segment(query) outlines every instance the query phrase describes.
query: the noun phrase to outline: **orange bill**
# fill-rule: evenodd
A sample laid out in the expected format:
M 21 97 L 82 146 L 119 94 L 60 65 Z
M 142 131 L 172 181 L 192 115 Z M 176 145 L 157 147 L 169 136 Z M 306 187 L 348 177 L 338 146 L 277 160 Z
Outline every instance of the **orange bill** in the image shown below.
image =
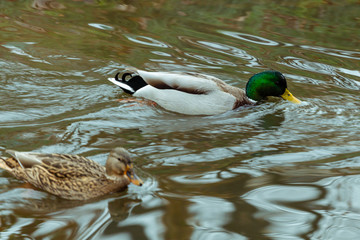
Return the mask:
M 130 182 L 138 186 L 142 186 L 143 185 L 143 181 L 135 174 L 132 168 L 131 168 L 127 171 L 126 172 L 126 176 L 129 178 Z

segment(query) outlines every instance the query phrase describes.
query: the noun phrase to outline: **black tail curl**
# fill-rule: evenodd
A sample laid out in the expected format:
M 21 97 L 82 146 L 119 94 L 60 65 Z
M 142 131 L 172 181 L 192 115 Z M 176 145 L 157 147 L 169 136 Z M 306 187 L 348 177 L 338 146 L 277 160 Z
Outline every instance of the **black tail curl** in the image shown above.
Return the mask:
M 122 88 L 123 91 L 129 94 L 132 94 L 141 88 L 147 85 L 147 84 L 141 76 L 135 72 L 132 72 L 127 71 L 123 72 L 120 72 L 116 73 L 115 78 L 116 81 L 123 83 L 129 86 L 129 87 L 133 89 L 133 91 L 129 91 L 128 89 Z M 121 78 L 118 77 L 121 75 Z
M 130 76 L 130 80 L 133 76 L 138 75 L 133 73 L 127 72 L 118 72 L 117 74 L 116 72 L 115 79 L 116 81 L 125 82 L 126 82 L 126 77 L 129 76 Z M 119 75 L 122 74 L 121 79 L 119 79 Z

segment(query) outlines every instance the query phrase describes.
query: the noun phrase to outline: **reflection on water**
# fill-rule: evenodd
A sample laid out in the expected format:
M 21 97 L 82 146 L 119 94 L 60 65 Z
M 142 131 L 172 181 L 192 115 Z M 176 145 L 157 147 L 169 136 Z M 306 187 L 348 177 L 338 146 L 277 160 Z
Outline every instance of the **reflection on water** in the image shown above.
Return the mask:
M 123 146 L 132 153 L 138 174 L 146 183 L 141 187 L 130 185 L 129 190 L 87 202 L 67 201 L 25 185 L 4 171 L 0 171 L 0 239 L 256 239 L 357 239 L 360 235 L 358 224 L 359 218 L 358 190 L 360 159 L 360 111 L 358 102 L 360 86 L 358 35 L 358 4 L 349 1 L 341 4 L 315 1 L 294 1 L 239 3 L 232 1 L 211 2 L 191 1 L 159 1 L 143 2 L 35 0 L 31 1 L 1 1 L 0 48 L 0 149 L 81 154 L 104 165 L 107 152 L 116 146 Z M 213 75 L 236 87 L 244 88 L 248 77 L 267 68 L 282 71 L 288 80 L 289 89 L 302 101 L 301 106 L 272 99 L 256 106 L 246 107 L 215 116 L 187 116 L 168 112 L 160 108 L 117 99 L 131 99 L 105 79 L 130 66 L 151 71 L 191 71 Z

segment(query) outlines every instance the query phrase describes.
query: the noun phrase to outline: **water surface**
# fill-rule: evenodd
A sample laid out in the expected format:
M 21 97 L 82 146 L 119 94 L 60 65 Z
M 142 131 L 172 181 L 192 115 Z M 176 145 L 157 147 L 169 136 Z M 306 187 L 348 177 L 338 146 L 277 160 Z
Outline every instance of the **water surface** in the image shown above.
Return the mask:
M 355 239 L 360 237 L 360 201 L 360 117 L 359 100 L 360 80 L 359 17 L 360 5 L 355 1 L 338 2 L 324 1 L 218 1 L 213 3 L 202 1 L 1 1 L 0 9 L 0 145 L 1 149 L 13 149 L 27 151 L 81 154 L 103 164 L 110 149 L 120 145 L 130 150 L 135 160 L 137 171 L 145 182 L 143 187 L 130 185 L 127 191 L 88 202 L 68 201 L 31 188 L 4 171 L 0 170 L 0 239 L 255 239 Z M 158 107 L 115 100 L 130 98 L 105 79 L 130 66 L 151 71 L 189 71 L 213 75 L 236 87 L 244 88 L 248 78 L 253 74 L 268 69 L 275 69 L 284 73 L 288 80 L 288 87 L 294 95 L 303 101 L 301 105 L 275 100 L 252 107 L 244 107 L 216 116 L 186 116 L 169 112 Z

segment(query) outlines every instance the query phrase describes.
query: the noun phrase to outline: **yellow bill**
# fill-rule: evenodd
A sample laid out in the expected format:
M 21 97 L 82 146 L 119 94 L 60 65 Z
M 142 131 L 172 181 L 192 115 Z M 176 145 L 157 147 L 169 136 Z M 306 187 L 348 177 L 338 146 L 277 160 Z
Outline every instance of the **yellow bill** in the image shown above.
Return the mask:
M 299 104 L 301 103 L 301 101 L 292 95 L 288 89 L 286 87 L 284 94 L 280 96 L 284 99 L 294 103 Z

